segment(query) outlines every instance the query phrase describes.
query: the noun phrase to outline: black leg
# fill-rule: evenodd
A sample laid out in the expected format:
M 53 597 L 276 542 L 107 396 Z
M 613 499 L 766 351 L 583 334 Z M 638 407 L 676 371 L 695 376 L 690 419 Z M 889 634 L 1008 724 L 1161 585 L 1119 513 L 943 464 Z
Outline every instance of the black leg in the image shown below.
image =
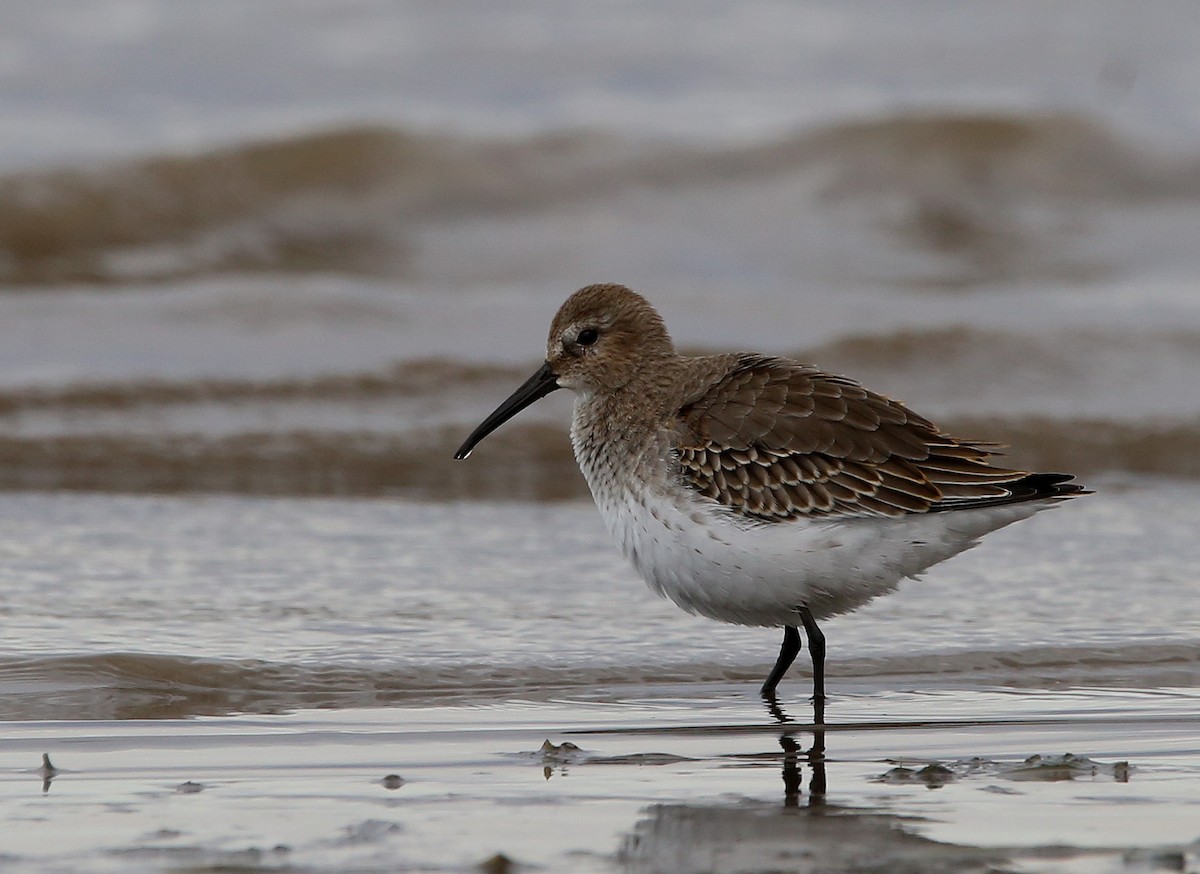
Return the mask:
M 805 630 L 813 665 L 814 706 L 819 714 L 818 722 L 823 722 L 823 712 L 825 699 L 824 678 L 825 638 L 808 608 L 799 606 L 798 611 Z
M 796 626 L 785 626 L 783 640 L 778 658 L 768 677 L 761 688 L 761 696 L 766 697 L 773 697 L 777 685 L 793 662 L 800 650 L 801 646 L 799 632 Z

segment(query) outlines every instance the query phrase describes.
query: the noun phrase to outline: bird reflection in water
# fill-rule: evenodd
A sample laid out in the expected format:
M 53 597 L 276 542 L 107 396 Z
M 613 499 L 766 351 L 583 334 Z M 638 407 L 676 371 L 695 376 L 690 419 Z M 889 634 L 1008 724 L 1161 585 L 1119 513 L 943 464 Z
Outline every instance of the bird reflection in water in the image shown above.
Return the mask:
M 744 799 L 733 802 L 656 804 L 646 809 L 645 815 L 624 838 L 618 855 L 627 874 L 656 874 L 663 871 L 720 870 L 811 870 L 815 860 L 830 852 L 830 870 L 860 870 L 852 867 L 838 868 L 835 860 L 858 852 L 859 840 L 894 840 L 895 825 L 841 815 L 847 811 L 826 805 L 825 724 L 819 718 L 812 723 L 793 721 L 773 699 L 765 702 L 777 732 L 781 754 L 764 752 L 749 757 L 754 763 L 780 762 L 784 787 L 782 805 L 776 795 L 769 800 Z M 754 766 L 749 775 L 765 773 Z
M 42 753 L 42 764 L 37 772 L 42 779 L 42 790 L 43 794 L 47 794 L 51 787 L 51 782 L 59 773 L 59 769 L 53 765 L 47 753 Z
M 796 724 L 796 730 L 785 731 L 780 735 L 779 742 L 783 750 L 782 771 L 785 807 L 799 807 L 803 794 L 803 763 L 807 764 L 811 771 L 808 808 L 816 808 L 824 806 L 827 787 L 825 760 L 824 698 L 813 698 L 813 721 L 811 726 L 802 727 Z M 764 695 L 764 702 L 768 712 L 777 723 L 787 726 L 795 724 L 782 708 L 774 695 Z M 806 751 L 795 738 L 806 728 L 813 734 L 813 745 Z

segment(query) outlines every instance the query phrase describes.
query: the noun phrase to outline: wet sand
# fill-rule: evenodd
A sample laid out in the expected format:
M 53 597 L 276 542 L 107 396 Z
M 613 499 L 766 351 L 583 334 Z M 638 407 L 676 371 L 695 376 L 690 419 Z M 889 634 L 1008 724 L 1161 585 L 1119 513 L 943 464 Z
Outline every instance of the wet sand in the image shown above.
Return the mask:
M 0 855 L 6 871 L 590 871 L 1182 871 L 1200 866 L 1200 693 L 1195 688 L 1012 690 L 960 688 L 922 692 L 865 681 L 839 683 L 824 733 L 804 723 L 806 706 L 797 702 L 771 714 L 745 684 L 650 686 L 612 690 L 606 700 L 507 701 L 490 704 L 312 711 L 283 715 L 159 720 L 9 722 L 0 756 Z M 58 771 L 48 782 L 38 764 L 45 751 Z
M 0 667 L 0 869 L 6 872 L 353 871 L 533 870 L 558 872 L 957 871 L 1182 871 L 1200 866 L 1200 654 L 1195 645 L 1196 494 L 1192 484 L 1105 482 L 1087 500 L 992 536 L 986 544 L 848 618 L 831 620 L 828 724 L 821 737 L 810 724 L 808 667 L 803 657 L 781 687 L 782 710 L 772 713 L 755 694 L 777 644 L 776 634 L 703 622 L 654 597 L 623 565 L 588 504 L 488 505 L 265 498 L 10 494 L 0 504 L 0 589 L 8 636 Z

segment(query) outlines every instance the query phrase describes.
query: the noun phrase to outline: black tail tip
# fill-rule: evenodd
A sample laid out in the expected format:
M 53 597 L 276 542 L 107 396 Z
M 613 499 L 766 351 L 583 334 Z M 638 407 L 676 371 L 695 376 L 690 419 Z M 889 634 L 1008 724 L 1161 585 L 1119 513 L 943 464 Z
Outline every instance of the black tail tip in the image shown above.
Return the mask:
M 1063 498 L 1094 493 L 1082 485 L 1074 482 L 1074 475 L 1059 473 L 1035 473 L 1025 476 L 1012 485 L 1022 490 L 1029 499 L 1044 498 Z

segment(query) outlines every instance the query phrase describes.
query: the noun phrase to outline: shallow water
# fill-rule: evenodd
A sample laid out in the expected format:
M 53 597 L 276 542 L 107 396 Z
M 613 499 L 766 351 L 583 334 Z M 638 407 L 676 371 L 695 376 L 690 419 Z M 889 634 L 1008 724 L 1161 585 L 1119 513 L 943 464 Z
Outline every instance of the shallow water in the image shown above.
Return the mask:
M 169 721 L 25 722 L 8 724 L 0 768 L 6 871 L 172 871 L 230 867 L 239 870 L 461 871 L 501 854 L 521 864 L 571 871 L 754 871 L 780 867 L 795 871 L 927 870 L 1115 871 L 1178 870 L 1196 854 L 1199 756 L 1196 688 L 1148 690 L 1109 688 L 1011 692 L 971 687 L 930 695 L 877 686 L 837 696 L 838 718 L 821 737 L 799 723 L 779 724 L 752 695 L 732 685 L 691 684 L 652 689 L 605 703 L 575 699 L 330 711 Z M 45 784 L 34 763 L 46 749 L 62 772 Z M 900 769 L 927 774 L 940 767 L 938 780 L 897 779 Z
M 0 658 L 0 708 L 6 741 L 0 749 L 0 859 L 15 872 L 240 870 L 467 871 L 507 862 L 571 871 L 857 871 L 881 863 L 888 871 L 1178 871 L 1196 863 L 1200 785 L 1200 614 L 1195 583 L 1199 497 L 1191 482 L 1111 477 L 1087 483 L 1098 491 L 989 536 L 983 544 L 851 616 L 828 620 L 830 699 L 823 736 L 812 727 L 804 656 L 783 683 L 779 707 L 767 708 L 755 692 L 779 645 L 774 630 L 732 628 L 689 616 L 651 594 L 617 555 L 590 503 L 434 503 L 386 499 L 6 493 L 0 504 L 0 606 L 8 631 Z M 44 752 L 58 770 L 47 783 L 37 763 Z
M 10 492 L 0 503 L 0 608 L 11 624 L 0 666 L 0 708 L 7 718 L 108 718 L 371 705 L 451 696 L 474 700 L 568 689 L 603 698 L 626 684 L 759 679 L 775 655 L 777 631 L 726 626 L 689 616 L 649 592 L 613 548 L 591 504 L 432 504 L 403 501 L 208 497 L 167 498 Z M 1008 686 L 1109 682 L 1116 679 L 1151 688 L 1193 678 L 1200 667 L 1200 607 L 1191 570 L 1200 559 L 1193 532 L 1200 526 L 1200 502 L 1192 485 L 1108 483 L 1106 488 L 990 536 L 983 545 L 853 615 L 827 621 L 832 678 L 906 675 L 916 688 L 965 675 Z M 788 694 L 801 696 L 805 679 L 791 680 Z

